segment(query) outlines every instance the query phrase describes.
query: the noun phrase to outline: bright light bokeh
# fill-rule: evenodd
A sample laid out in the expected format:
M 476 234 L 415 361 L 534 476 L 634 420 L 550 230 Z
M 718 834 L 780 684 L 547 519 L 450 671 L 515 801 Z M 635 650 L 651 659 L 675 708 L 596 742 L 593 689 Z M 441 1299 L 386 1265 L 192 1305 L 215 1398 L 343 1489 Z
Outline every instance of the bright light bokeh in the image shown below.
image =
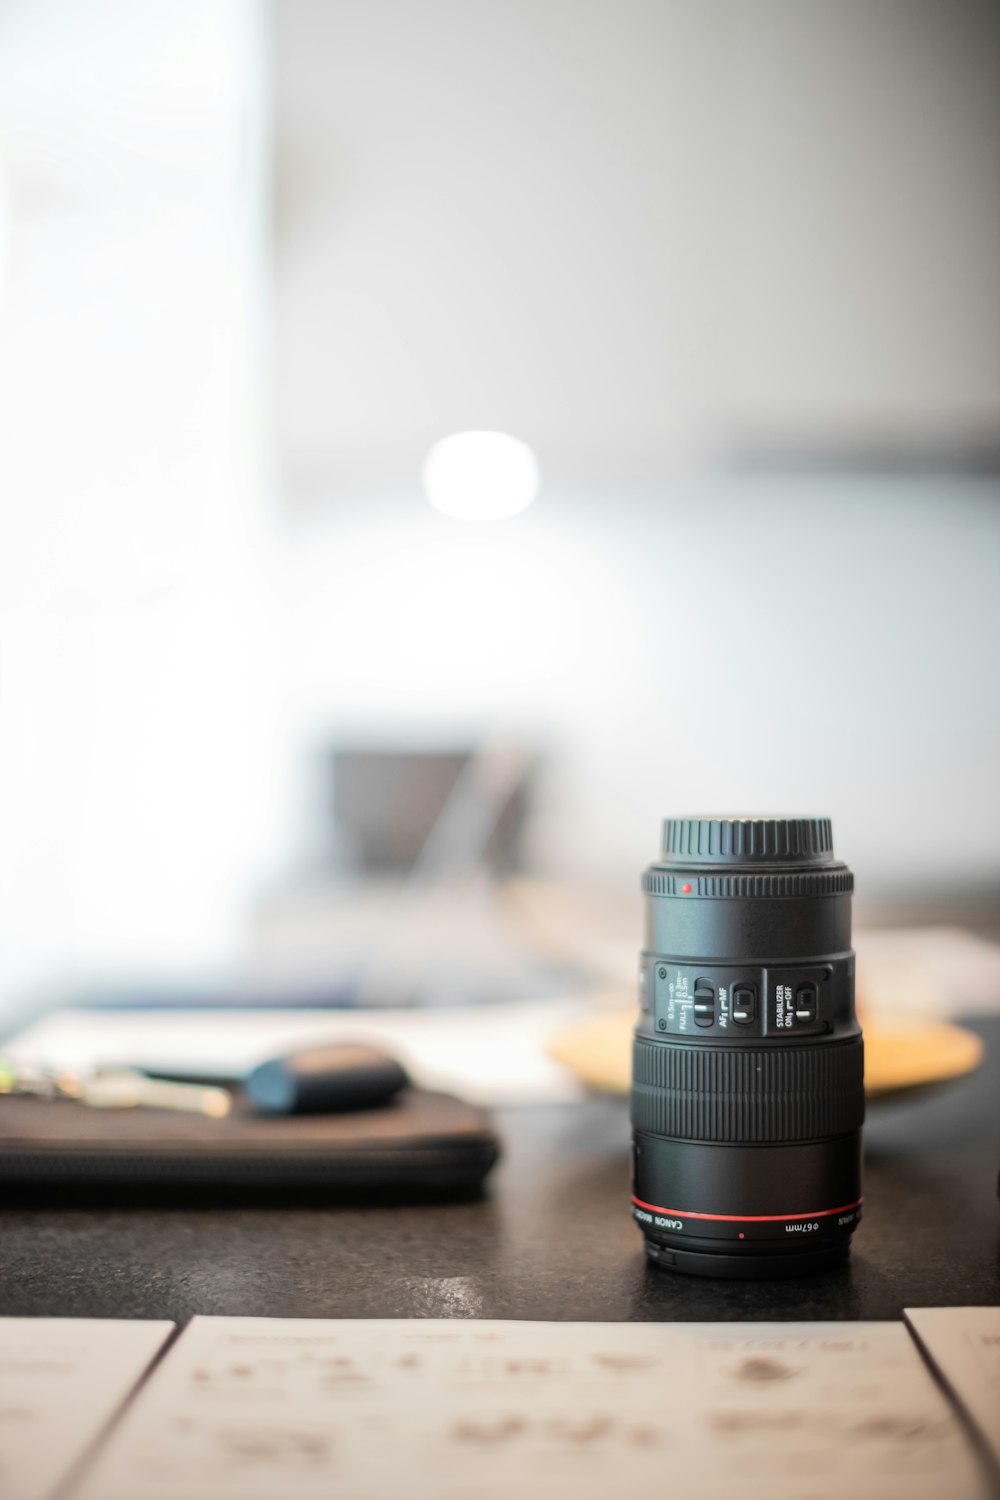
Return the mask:
M 432 506 L 444 514 L 460 520 L 490 521 L 510 518 L 528 508 L 536 498 L 540 488 L 541 476 L 536 456 L 528 445 L 505 433 L 494 431 L 468 431 L 450 435 L 434 444 L 427 455 L 422 475 L 425 492 Z

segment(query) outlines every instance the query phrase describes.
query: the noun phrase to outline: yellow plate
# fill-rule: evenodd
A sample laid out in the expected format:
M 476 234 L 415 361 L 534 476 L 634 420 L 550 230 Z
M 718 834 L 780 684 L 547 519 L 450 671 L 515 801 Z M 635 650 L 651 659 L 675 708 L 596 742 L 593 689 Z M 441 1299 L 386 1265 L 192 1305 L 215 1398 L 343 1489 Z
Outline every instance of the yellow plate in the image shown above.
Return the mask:
M 895 1019 L 879 1021 L 869 1020 L 864 1024 L 866 1096 L 871 1100 L 949 1082 L 970 1072 L 980 1063 L 985 1046 L 977 1035 L 957 1025 Z M 621 1010 L 599 1012 L 564 1029 L 549 1044 L 550 1055 L 571 1069 L 588 1086 L 603 1092 L 626 1094 L 630 1083 L 630 1046 L 634 1014 Z

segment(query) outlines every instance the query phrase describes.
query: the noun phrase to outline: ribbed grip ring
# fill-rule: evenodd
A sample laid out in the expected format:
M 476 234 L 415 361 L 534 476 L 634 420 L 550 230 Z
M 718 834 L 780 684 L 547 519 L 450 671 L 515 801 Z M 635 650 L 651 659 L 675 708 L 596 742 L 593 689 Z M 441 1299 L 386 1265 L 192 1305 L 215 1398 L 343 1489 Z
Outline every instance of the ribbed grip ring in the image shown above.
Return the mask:
M 798 817 L 755 818 L 749 817 L 691 817 L 665 819 L 662 832 L 662 854 L 664 859 L 675 862 L 746 864 L 760 861 L 804 863 L 825 862 L 833 858 L 832 826 L 828 818 Z
M 827 1043 L 813 1047 L 781 1046 L 759 1050 L 727 1049 L 634 1040 L 631 1118 L 634 1129 L 662 1136 L 698 1141 L 755 1144 L 813 1140 L 843 1134 L 860 1128 L 864 1118 L 863 1045 L 860 1036 L 845 1043 Z
M 688 895 L 713 897 L 758 898 L 817 896 L 848 893 L 853 890 L 853 875 L 844 865 L 803 871 L 732 875 L 697 875 L 686 872 L 675 874 L 653 868 L 643 874 L 640 885 L 644 893 L 654 895 Z

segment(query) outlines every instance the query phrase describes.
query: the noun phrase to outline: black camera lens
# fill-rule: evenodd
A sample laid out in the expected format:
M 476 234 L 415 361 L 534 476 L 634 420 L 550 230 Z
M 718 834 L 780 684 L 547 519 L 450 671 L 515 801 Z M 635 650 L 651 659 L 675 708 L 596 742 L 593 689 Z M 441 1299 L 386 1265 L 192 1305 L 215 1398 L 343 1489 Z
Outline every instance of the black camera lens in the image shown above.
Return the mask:
M 639 976 L 639 1016 L 634 1039 L 631 1114 L 634 1136 L 633 1214 L 645 1236 L 648 1256 L 660 1267 L 708 1276 L 771 1277 L 825 1270 L 843 1262 L 861 1214 L 861 1129 L 864 1113 L 862 1036 L 855 1014 L 851 913 L 852 874 L 833 854 L 831 823 L 822 817 L 703 817 L 667 819 L 663 826 L 662 858 L 643 874 L 647 926 Z

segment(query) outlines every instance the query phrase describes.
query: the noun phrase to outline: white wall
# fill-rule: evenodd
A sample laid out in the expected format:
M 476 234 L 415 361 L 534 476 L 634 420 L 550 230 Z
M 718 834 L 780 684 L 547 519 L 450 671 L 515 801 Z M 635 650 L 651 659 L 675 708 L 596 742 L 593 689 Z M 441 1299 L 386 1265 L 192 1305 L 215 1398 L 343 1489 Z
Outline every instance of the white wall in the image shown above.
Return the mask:
M 309 841 L 306 766 L 331 737 L 523 738 L 550 752 L 535 841 L 542 863 L 632 882 L 665 811 L 733 807 L 830 812 L 846 855 L 875 886 L 996 871 L 1000 502 L 997 483 L 956 478 L 723 478 L 719 455 L 741 434 L 732 396 L 751 429 L 831 434 L 976 443 L 997 409 L 992 144 L 993 75 L 978 67 L 990 23 L 972 3 L 784 6 L 756 0 L 764 31 L 731 24 L 746 8 L 630 0 L 364 0 L 284 0 L 276 7 L 277 263 L 267 260 L 269 94 L 265 10 L 253 0 L 138 6 L 127 0 L 10 0 L 0 17 L 0 1000 L 48 974 L 222 963 L 239 949 L 253 894 Z M 507 525 L 465 528 L 428 510 L 416 480 L 427 442 L 465 425 L 507 426 L 536 445 L 547 481 L 538 507 Z M 914 14 L 923 72 L 943 88 L 914 136 L 907 123 L 923 98 L 891 42 Z M 268 299 L 273 288 L 283 511 L 271 514 Z M 784 275 L 754 241 L 755 214 L 780 227 L 776 247 L 811 268 L 783 318 Z M 752 305 L 725 298 L 722 225 L 736 213 Z M 811 160 L 808 107 L 815 94 L 823 127 L 822 181 L 843 197 L 795 195 Z M 856 185 L 851 166 L 878 131 L 882 85 L 894 102 L 878 178 Z M 741 124 L 762 192 L 734 196 L 733 119 Z M 939 246 L 894 256 L 892 234 L 920 231 L 919 188 Z M 889 212 L 879 185 L 905 166 L 906 212 Z M 849 155 L 839 156 L 839 79 L 851 80 Z M 841 219 L 851 230 L 848 282 L 836 283 Z M 845 19 L 878 14 L 875 39 L 862 46 Z M 863 288 L 864 320 L 843 309 L 842 286 Z M 930 167 L 922 179 L 906 153 L 913 138 Z M 870 208 L 879 254 L 862 253 Z M 943 14 L 958 16 L 955 44 L 941 37 Z M 857 388 L 871 424 L 842 401 Z M 911 819 L 929 808 L 933 840 Z
M 238 944 L 246 902 L 274 856 L 278 800 L 266 588 L 268 429 L 262 415 L 268 94 L 263 9 L 249 0 L 173 0 L 166 6 L 136 6 L 128 0 L 14 0 L 0 10 L 0 173 L 5 181 L 5 253 L 0 282 L 0 999 L 23 982 L 65 972 L 192 964 L 222 959 Z
M 829 451 L 997 448 L 1000 425 L 1000 7 L 978 0 L 483 0 L 279 0 L 274 9 L 278 197 L 276 358 L 279 437 L 288 486 L 317 482 L 343 497 L 406 482 L 426 444 L 445 430 L 498 425 L 544 447 L 552 479 L 641 489 L 743 445 Z
M 659 817 L 674 811 L 815 811 L 833 816 L 840 847 L 860 871 L 868 893 L 917 886 L 930 890 L 996 875 L 1000 824 L 1000 690 L 996 665 L 1000 626 L 1000 483 L 981 479 L 787 478 L 691 481 L 642 496 L 544 494 L 534 509 L 508 523 L 472 527 L 437 516 L 413 493 L 300 518 L 288 558 L 284 686 L 297 740 L 305 747 L 339 736 L 438 742 L 478 735 L 538 741 L 552 757 L 535 833 L 537 854 L 546 866 L 628 881 L 656 847 Z
M 537 842 L 544 859 L 626 879 L 653 848 L 661 814 L 701 808 L 830 812 L 843 848 L 875 888 L 995 874 L 999 858 L 1000 485 L 929 469 L 998 443 L 1000 421 L 1000 8 L 970 0 L 483 0 L 281 1 L 275 10 L 277 168 L 276 381 L 282 484 L 289 539 L 288 703 L 300 744 L 377 728 L 392 736 L 524 732 L 554 749 Z M 417 479 L 425 447 L 443 432 L 471 426 L 504 427 L 536 445 L 547 481 L 538 509 L 502 527 L 466 530 L 423 510 Z M 811 457 L 797 476 L 741 477 L 726 461 L 746 446 Z M 821 474 L 816 455 L 863 458 L 873 451 L 902 462 L 893 475 Z

